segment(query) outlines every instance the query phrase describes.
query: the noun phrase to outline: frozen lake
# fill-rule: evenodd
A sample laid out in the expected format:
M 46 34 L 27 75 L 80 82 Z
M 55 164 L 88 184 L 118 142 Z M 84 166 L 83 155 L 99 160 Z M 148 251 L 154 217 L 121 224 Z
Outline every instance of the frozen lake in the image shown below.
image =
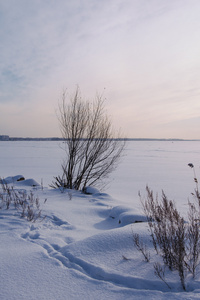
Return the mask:
M 127 204 L 136 206 L 140 205 L 138 194 L 139 190 L 144 196 L 146 183 L 156 192 L 160 193 L 162 188 L 169 198 L 175 200 L 181 208 L 187 205 L 188 198 L 195 187 L 193 180 L 193 170 L 188 167 L 188 163 L 194 163 L 198 179 L 200 162 L 200 141 L 131 141 L 126 143 L 126 149 L 120 163 L 118 168 L 111 174 L 109 182 L 103 191 L 108 193 L 119 201 Z M 42 178 L 45 187 L 52 182 L 54 176 L 61 174 L 61 164 L 65 154 L 61 147 L 63 142 L 45 141 L 2 141 L 0 144 L 0 177 L 13 176 L 19 174 L 23 175 L 27 178 L 33 178 L 40 183 Z
M 61 148 L 62 143 L 55 142 L 23 141 L 11 142 L 0 142 L 0 176 L 5 178 L 9 176 L 22 175 L 27 179 L 32 178 L 40 183 L 42 178 L 45 189 L 37 189 L 21 184 L 15 184 L 16 191 L 23 188 L 26 192 L 18 195 L 27 196 L 30 189 L 41 205 L 41 218 L 35 222 L 27 222 L 26 218 L 21 218 L 22 208 L 15 209 L 14 202 L 10 206 L 10 210 L 6 209 L 5 197 L 1 199 L 0 234 L 1 238 L 0 283 L 0 299 L 8 300 L 13 299 L 26 299 L 35 300 L 40 294 L 39 299 L 114 299 L 118 300 L 137 299 L 169 299 L 199 299 L 200 273 L 200 264 L 197 270 L 197 275 L 194 280 L 185 269 L 187 293 L 183 292 L 177 270 L 172 271 L 165 267 L 165 278 L 168 286 L 154 274 L 154 263 L 159 262 L 161 258 L 155 252 L 150 238 L 150 234 L 138 195 L 139 190 L 144 198 L 146 183 L 160 196 L 162 188 L 170 200 L 174 199 L 177 207 L 183 217 L 187 217 L 188 200 L 195 187 L 193 170 L 187 166 L 189 162 L 194 164 L 199 179 L 199 172 L 200 142 L 171 141 L 135 141 L 127 142 L 125 153 L 118 168 L 111 174 L 109 183 L 102 192 L 107 192 L 112 197 L 102 194 L 86 195 L 82 193 L 68 190 L 64 193 L 46 188 L 61 171 L 61 163 L 65 153 Z M 147 247 L 151 257 L 150 262 L 146 262 L 140 251 L 136 249 L 133 239 L 133 234 L 139 234 Z

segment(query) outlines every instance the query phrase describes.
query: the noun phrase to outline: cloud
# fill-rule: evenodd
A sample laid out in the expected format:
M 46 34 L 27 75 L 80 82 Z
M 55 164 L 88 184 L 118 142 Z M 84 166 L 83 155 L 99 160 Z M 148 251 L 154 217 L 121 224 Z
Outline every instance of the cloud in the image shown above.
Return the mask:
M 47 123 L 51 123 L 51 117 L 63 88 L 68 88 L 73 91 L 78 83 L 84 96 L 93 98 L 96 92 L 102 92 L 106 87 L 106 105 L 110 114 L 114 115 L 115 124 L 127 130 L 129 136 L 136 135 L 134 127 L 142 123 L 149 135 L 154 134 L 156 128 L 166 120 L 184 119 L 191 116 L 195 117 L 199 107 L 198 100 L 200 89 L 198 79 L 200 75 L 200 61 L 199 56 L 200 46 L 198 29 L 200 24 L 198 12 L 200 5 L 198 0 L 193 0 L 189 2 L 185 0 L 164 1 L 158 0 L 101 0 L 70 1 L 60 0 L 29 1 L 21 0 L 17 1 L 8 0 L 0 3 L 0 36 L 1 40 L 0 49 L 1 53 L 0 72 L 0 120 L 6 103 L 12 111 L 6 109 L 7 118 L 4 119 L 4 128 L 9 128 L 13 118 L 12 114 L 19 104 L 23 110 L 23 114 L 29 115 L 30 125 L 26 126 L 27 132 L 34 132 L 34 118 L 43 114 Z M 25 128 L 25 122 L 19 110 L 15 120 L 18 127 L 18 136 L 22 127 Z M 45 129 L 43 134 L 49 136 L 53 130 L 53 125 Z M 36 127 L 34 136 L 41 134 Z M 137 137 L 143 133 L 138 129 Z M 12 128 L 7 130 L 12 133 Z

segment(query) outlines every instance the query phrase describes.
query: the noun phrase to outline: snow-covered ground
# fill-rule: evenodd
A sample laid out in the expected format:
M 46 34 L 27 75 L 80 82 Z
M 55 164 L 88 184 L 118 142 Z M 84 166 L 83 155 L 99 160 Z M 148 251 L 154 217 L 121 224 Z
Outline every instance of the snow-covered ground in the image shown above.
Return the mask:
M 166 281 L 171 289 L 155 275 L 153 265 L 158 258 L 154 253 L 138 195 L 139 190 L 144 197 L 146 183 L 156 192 L 161 193 L 162 188 L 170 199 L 174 199 L 182 215 L 186 215 L 188 199 L 196 186 L 193 181 L 193 170 L 188 167 L 187 163 L 193 163 L 199 176 L 200 156 L 200 142 L 171 141 L 136 141 L 128 142 L 125 153 L 117 170 L 111 174 L 109 184 L 98 193 L 91 195 L 86 195 L 76 191 L 66 191 L 62 193 L 58 190 L 53 190 L 48 187 L 54 176 L 60 175 L 60 166 L 64 154 L 58 142 L 44 142 L 20 141 L 18 142 L 0 142 L 0 176 L 4 178 L 21 174 L 27 179 L 33 179 L 40 184 L 43 182 L 44 188 L 38 187 L 31 187 L 32 180 L 17 182 L 13 178 L 14 189 L 26 192 L 32 191 L 39 200 L 42 211 L 42 217 L 34 222 L 29 222 L 24 218 L 20 218 L 21 211 L 11 206 L 7 211 L 4 206 L 0 211 L 0 299 L 5 300 L 43 299 L 47 300 L 82 299 L 182 299 L 200 299 L 200 269 L 194 281 L 189 274 L 186 281 L 187 292 L 183 292 L 177 273 L 166 271 Z M 145 262 L 141 253 L 136 250 L 133 241 L 133 233 L 139 233 L 148 246 L 152 258 L 149 263 Z

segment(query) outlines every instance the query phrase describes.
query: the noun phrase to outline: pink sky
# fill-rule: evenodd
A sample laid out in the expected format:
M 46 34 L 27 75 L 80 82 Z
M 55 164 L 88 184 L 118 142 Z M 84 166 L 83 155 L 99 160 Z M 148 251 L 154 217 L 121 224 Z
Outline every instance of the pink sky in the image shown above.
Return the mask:
M 60 135 L 56 114 L 58 102 L 64 88 L 68 89 L 69 93 L 73 93 L 78 83 L 84 98 L 93 100 L 97 92 L 104 93 L 106 99 L 105 104 L 108 114 L 112 117 L 115 128 L 120 128 L 126 137 L 173 138 L 200 138 L 199 130 L 200 126 L 200 82 L 200 42 L 199 38 L 200 22 L 200 0 L 175 0 L 171 1 L 155 0 L 124 0 L 46 1 L 8 0 L 0 3 L 0 34 L 1 38 L 0 49 L 1 53 L 0 74 L 0 134 L 6 134 L 12 136 L 48 137 Z

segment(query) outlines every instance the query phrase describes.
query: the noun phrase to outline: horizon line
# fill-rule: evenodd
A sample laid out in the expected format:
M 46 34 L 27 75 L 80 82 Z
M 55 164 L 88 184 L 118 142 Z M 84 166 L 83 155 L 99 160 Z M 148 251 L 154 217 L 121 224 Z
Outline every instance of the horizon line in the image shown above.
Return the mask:
M 67 139 L 60 137 L 11 137 L 7 135 L 0 135 L 0 141 L 24 141 L 22 140 L 31 141 L 31 140 L 34 141 L 63 141 Z M 129 138 L 124 137 L 120 138 L 116 138 L 114 139 L 129 141 L 200 141 L 200 139 L 192 139 L 174 138 L 136 138 Z

